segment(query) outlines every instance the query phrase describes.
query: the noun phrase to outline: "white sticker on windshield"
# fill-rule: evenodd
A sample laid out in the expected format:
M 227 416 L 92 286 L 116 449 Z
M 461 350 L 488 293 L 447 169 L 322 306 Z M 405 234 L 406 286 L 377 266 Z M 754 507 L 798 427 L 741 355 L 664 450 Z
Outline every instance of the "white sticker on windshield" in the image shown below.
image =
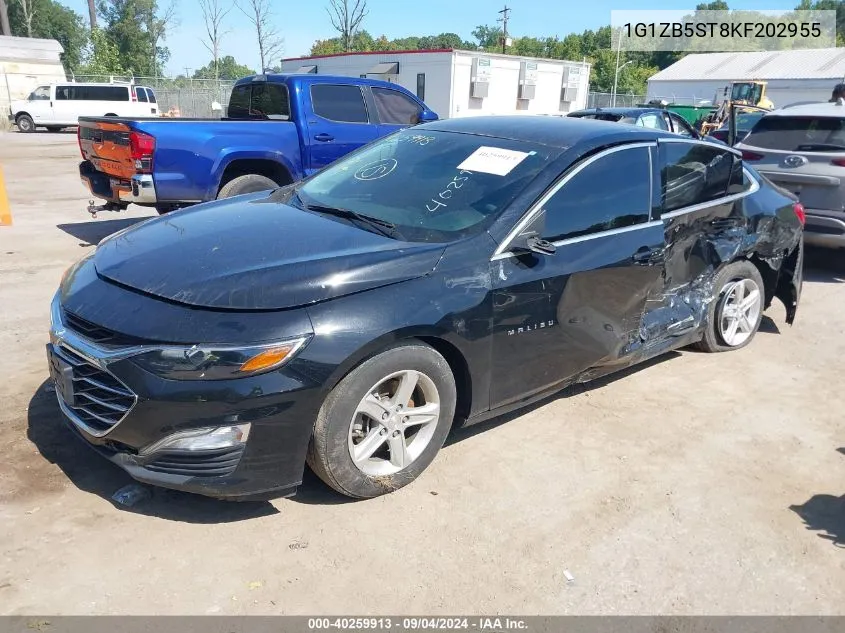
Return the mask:
M 481 146 L 466 159 L 456 168 L 470 171 L 505 176 L 529 155 L 528 153 L 493 147 Z

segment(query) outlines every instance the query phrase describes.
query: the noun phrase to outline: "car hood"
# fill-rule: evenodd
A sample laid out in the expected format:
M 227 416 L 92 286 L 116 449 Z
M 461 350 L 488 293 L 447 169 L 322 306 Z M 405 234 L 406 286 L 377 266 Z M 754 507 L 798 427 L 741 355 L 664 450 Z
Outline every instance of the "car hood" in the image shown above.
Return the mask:
M 207 308 L 241 310 L 266 310 L 292 308 L 419 277 L 432 271 L 445 247 L 441 244 L 410 243 L 396 240 L 363 230 L 343 219 L 319 215 L 276 202 L 266 191 L 193 207 L 150 220 L 114 235 L 100 244 L 94 257 L 94 263 L 99 276 L 129 288 L 174 302 Z

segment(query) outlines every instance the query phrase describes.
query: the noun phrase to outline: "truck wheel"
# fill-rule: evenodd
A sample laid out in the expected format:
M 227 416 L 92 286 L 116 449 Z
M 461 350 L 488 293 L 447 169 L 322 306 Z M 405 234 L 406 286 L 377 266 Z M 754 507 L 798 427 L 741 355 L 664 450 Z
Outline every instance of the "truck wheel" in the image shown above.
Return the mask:
M 327 484 L 342 494 L 356 498 L 371 498 L 391 492 L 410 483 L 428 467 L 442 446 L 451 427 L 456 405 L 456 387 L 454 377 L 446 360 L 431 347 L 418 341 L 390 348 L 366 361 L 351 372 L 329 393 L 318 414 L 307 456 L 308 466 Z
M 46 130 L 51 133 L 55 133 L 60 132 L 63 128 L 59 126 L 48 126 L 47 125 Z
M 35 131 L 35 125 L 33 120 L 28 114 L 23 114 L 18 116 L 16 120 L 16 124 L 20 132 L 25 133 L 31 133 Z
M 703 339 L 698 344 L 699 349 L 708 352 L 721 352 L 742 348 L 750 343 L 758 329 L 761 321 L 765 296 L 764 283 L 758 269 L 749 261 L 737 261 L 724 267 L 716 276 L 713 287 L 719 294 L 711 301 L 708 309 Z
M 223 199 L 238 195 L 274 189 L 279 186 L 276 182 L 264 176 L 256 174 L 250 174 L 238 177 L 230 181 L 220 189 L 216 199 Z

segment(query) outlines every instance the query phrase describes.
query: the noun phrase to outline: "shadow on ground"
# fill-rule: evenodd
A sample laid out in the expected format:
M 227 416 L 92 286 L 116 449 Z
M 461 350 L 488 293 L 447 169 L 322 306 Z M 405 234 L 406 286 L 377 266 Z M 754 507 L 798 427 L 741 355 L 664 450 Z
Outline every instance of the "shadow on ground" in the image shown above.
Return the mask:
M 804 280 L 808 282 L 823 283 L 845 283 L 845 249 L 826 249 L 808 246 L 805 251 L 804 272 Z
M 60 468 L 72 483 L 79 489 L 99 496 L 109 501 L 119 510 L 175 521 L 204 524 L 230 523 L 279 513 L 267 500 L 258 501 L 228 502 L 195 495 L 151 487 L 143 487 L 151 492 L 151 496 L 130 507 L 122 505 L 112 500 L 112 495 L 121 488 L 135 482 L 123 470 L 104 459 L 89 448 L 66 427 L 50 381 L 45 381 L 33 396 L 29 405 L 27 435 L 43 457 Z
M 56 227 L 79 240 L 80 240 L 80 246 L 89 246 L 98 244 L 101 240 L 118 231 L 131 226 L 149 218 L 132 218 L 102 220 L 94 219 L 89 221 L 60 224 Z
M 802 505 L 793 505 L 789 508 L 801 517 L 805 524 L 807 530 L 817 532 L 819 537 L 829 541 L 837 547 L 845 547 L 845 495 L 838 496 L 827 494 L 816 494 Z M 845 448 L 838 448 L 838 452 L 845 454 Z

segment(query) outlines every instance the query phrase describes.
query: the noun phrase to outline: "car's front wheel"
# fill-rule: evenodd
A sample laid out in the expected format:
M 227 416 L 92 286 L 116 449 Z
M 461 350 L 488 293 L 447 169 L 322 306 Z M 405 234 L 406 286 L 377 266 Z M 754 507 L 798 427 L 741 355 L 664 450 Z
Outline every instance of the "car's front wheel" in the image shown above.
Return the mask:
M 764 283 L 758 270 L 750 261 L 738 261 L 725 266 L 714 278 L 714 289 L 718 293 L 709 306 L 703 339 L 698 345 L 700 349 L 709 352 L 722 352 L 741 348 L 749 344 L 758 330 L 762 318 L 765 296 Z
M 358 498 L 370 498 L 390 492 L 409 484 L 430 464 L 443 444 L 451 426 L 456 406 L 456 385 L 449 365 L 437 351 L 421 341 L 393 347 L 365 361 L 339 382 L 326 399 L 317 418 L 308 453 L 308 465 L 323 481 L 342 494 Z
M 26 114 L 22 114 L 17 117 L 16 122 L 19 131 L 23 133 L 31 133 L 35 131 L 35 125 L 33 120 L 30 116 Z

